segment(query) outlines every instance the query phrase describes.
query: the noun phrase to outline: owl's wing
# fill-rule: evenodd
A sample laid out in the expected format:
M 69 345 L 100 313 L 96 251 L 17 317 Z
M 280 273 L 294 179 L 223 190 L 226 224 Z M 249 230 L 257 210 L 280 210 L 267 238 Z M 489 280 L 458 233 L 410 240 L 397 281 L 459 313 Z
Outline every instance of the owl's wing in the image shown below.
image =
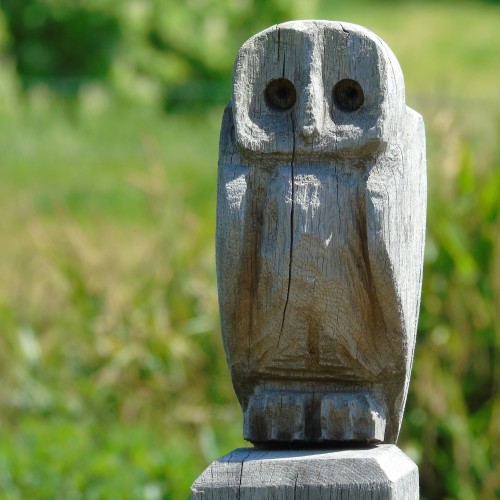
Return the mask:
M 420 302 L 425 234 L 426 202 L 426 169 L 424 124 L 421 116 L 407 108 L 406 123 L 396 140 L 387 146 L 385 153 L 379 158 L 368 174 L 365 201 L 368 251 L 372 277 L 388 334 L 401 341 L 396 344 L 401 351 L 392 353 L 401 360 L 402 373 L 396 375 L 392 385 L 388 382 L 388 403 L 390 410 L 389 432 L 392 436 L 386 436 L 386 441 L 395 442 L 398 434 L 407 393 L 415 343 Z
M 222 123 L 219 148 L 216 244 L 216 262 L 219 304 L 223 342 L 236 393 L 241 401 L 242 391 L 238 386 L 239 374 L 246 371 L 250 353 L 250 339 L 241 339 L 241 333 L 249 330 L 250 326 L 241 322 L 251 321 L 252 315 L 250 310 L 252 303 L 252 297 L 240 296 L 254 289 L 251 282 L 255 274 L 251 270 L 256 256 L 244 255 L 248 247 L 247 242 L 249 229 L 246 217 L 247 189 L 249 168 L 244 164 L 236 146 L 232 107 L 231 101 L 225 109 Z

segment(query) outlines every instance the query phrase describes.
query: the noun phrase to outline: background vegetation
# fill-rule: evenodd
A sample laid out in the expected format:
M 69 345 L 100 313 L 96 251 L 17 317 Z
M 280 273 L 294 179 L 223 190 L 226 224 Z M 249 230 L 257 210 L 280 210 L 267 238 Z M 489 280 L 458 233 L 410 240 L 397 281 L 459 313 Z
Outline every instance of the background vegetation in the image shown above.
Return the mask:
M 408 104 L 424 115 L 428 134 L 429 196 L 427 242 L 422 307 L 414 369 L 400 445 L 419 465 L 422 498 L 500 499 L 500 415 L 499 382 L 500 290 L 500 202 L 499 97 L 500 7 L 496 2 L 373 2 L 274 0 L 189 0 L 183 3 L 170 0 L 2 0 L 0 7 L 0 234 L 0 497 L 8 499 L 189 498 L 189 485 L 210 461 L 244 443 L 241 438 L 241 415 L 230 383 L 220 338 L 214 270 L 215 193 L 218 133 L 223 105 L 229 98 L 231 66 L 239 46 L 254 33 L 271 24 L 295 18 L 339 19 L 363 24 L 382 36 L 395 51 L 405 72 Z

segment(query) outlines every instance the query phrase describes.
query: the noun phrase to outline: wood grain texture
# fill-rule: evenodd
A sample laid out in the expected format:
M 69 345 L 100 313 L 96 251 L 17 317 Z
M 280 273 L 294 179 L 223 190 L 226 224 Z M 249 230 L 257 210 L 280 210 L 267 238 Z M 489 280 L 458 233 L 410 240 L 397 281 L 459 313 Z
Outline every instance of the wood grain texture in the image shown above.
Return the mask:
M 191 486 L 192 499 L 214 500 L 239 498 L 240 500 L 281 499 L 375 500 L 380 499 L 414 500 L 419 498 L 418 475 L 418 468 L 403 452 L 393 445 L 379 445 L 371 448 L 288 451 L 264 451 L 248 448 L 238 449 L 212 463 Z
M 234 387 L 244 412 L 244 437 L 254 443 L 281 442 L 327 443 L 335 441 L 378 442 L 395 443 L 399 433 L 412 365 L 421 288 L 426 204 L 425 139 L 422 117 L 405 106 L 403 75 L 393 53 L 377 36 L 360 26 L 326 21 L 301 21 L 277 25 L 256 35 L 243 45 L 235 62 L 232 99 L 225 111 L 221 131 L 218 177 L 217 225 L 217 274 L 223 338 Z M 269 99 L 270 82 L 292 82 L 296 100 L 285 85 L 279 90 L 277 104 Z M 352 80 L 362 89 L 362 95 L 352 86 Z

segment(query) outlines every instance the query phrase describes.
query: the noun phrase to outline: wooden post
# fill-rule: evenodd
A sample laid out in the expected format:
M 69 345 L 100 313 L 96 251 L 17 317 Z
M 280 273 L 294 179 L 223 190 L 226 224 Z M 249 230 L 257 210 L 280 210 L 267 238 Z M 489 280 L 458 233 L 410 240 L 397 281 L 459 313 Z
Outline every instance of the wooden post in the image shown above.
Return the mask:
M 212 464 L 192 485 L 193 498 L 231 498 L 233 494 L 251 498 L 288 498 L 302 493 L 324 498 L 418 498 L 418 472 L 415 465 L 395 446 L 400 429 L 412 365 L 421 288 L 426 206 L 425 141 L 422 117 L 405 106 L 404 83 L 399 64 L 388 46 L 366 28 L 346 23 L 322 21 L 297 21 L 274 26 L 252 37 L 241 47 L 234 67 L 232 99 L 224 114 L 220 143 L 217 216 L 217 271 L 222 332 L 233 384 L 244 413 L 244 437 L 259 449 L 238 450 Z

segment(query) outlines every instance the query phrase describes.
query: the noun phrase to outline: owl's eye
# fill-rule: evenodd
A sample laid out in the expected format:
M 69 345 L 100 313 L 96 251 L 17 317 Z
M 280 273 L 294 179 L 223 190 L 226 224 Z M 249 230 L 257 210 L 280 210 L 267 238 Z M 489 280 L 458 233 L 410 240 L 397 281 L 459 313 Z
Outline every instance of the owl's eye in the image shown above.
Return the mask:
M 285 78 L 280 78 L 270 81 L 266 87 L 264 94 L 267 105 L 276 110 L 288 110 L 296 103 L 296 91 L 295 87 L 291 81 Z
M 364 93 L 362 87 L 357 81 L 350 79 L 343 79 L 336 83 L 333 89 L 333 96 L 336 106 L 345 111 L 354 111 L 360 108 L 364 102 Z

